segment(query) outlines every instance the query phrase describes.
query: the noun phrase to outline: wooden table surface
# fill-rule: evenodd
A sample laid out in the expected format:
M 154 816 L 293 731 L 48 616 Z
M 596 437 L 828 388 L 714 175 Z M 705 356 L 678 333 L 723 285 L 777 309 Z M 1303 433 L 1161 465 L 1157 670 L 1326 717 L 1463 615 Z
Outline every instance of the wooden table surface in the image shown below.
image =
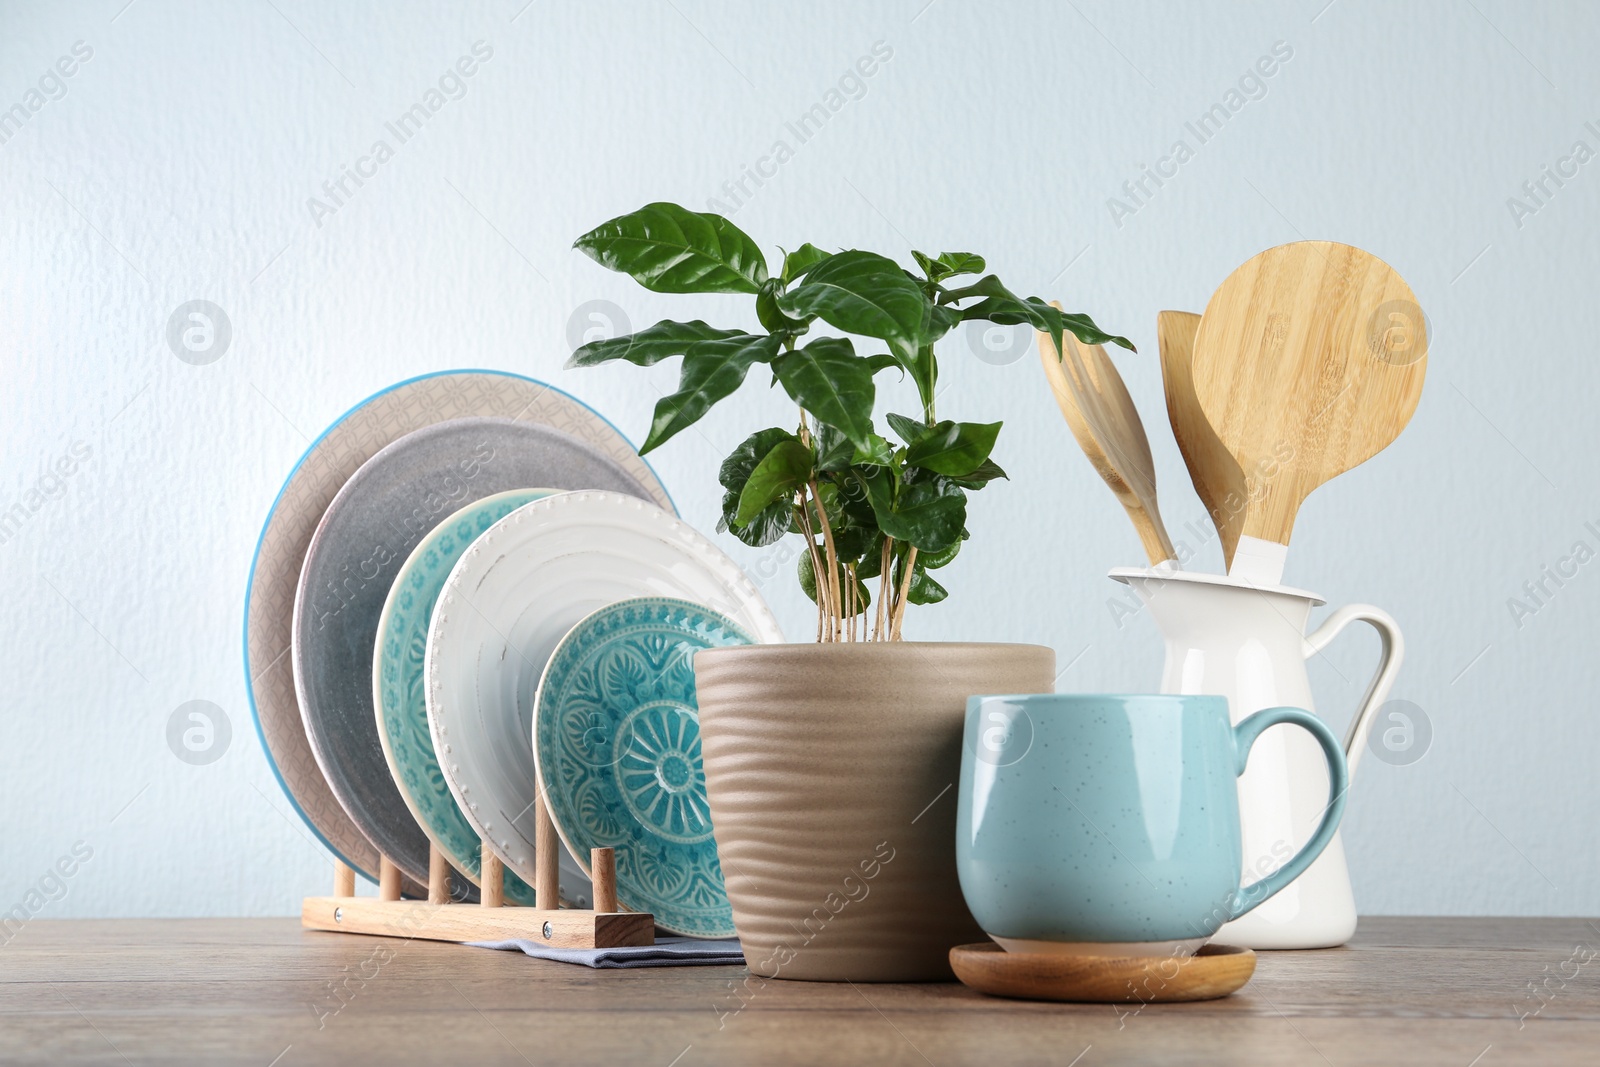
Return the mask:
M 1255 979 L 1227 1000 L 1141 1008 L 1013 1002 L 980 996 L 957 984 L 865 985 L 751 981 L 743 1011 L 733 990 L 749 977 L 742 966 L 598 971 L 457 945 L 308 932 L 290 919 L 32 921 L 0 950 L 0 1064 L 340 1064 L 618 1064 L 671 1067 L 717 1064 L 1051 1064 L 1093 1067 L 1112 1064 L 1432 1064 L 1473 1067 L 1513 1064 L 1600 1064 L 1600 921 L 1580 919 L 1365 918 L 1352 945 L 1332 951 L 1261 953 Z

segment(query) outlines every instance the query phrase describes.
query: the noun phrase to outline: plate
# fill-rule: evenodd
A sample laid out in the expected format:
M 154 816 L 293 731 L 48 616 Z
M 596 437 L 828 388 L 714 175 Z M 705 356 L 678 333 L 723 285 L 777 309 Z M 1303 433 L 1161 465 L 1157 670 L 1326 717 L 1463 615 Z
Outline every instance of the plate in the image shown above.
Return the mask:
M 676 597 L 702 604 L 722 614 L 760 642 L 782 642 L 782 630 L 757 591 L 733 561 L 693 528 L 656 506 L 616 493 L 588 491 L 561 494 L 523 505 L 476 539 L 452 570 L 431 619 L 425 662 L 425 689 L 430 730 L 448 784 L 468 820 L 504 863 L 528 882 L 534 882 L 536 773 L 531 741 L 536 693 L 545 665 L 563 636 L 592 612 L 616 601 L 642 596 Z
M 296 697 L 290 655 L 294 598 L 307 544 L 328 503 L 362 463 L 395 439 L 421 427 L 461 417 L 497 416 L 550 426 L 592 444 L 627 469 L 661 507 L 672 508 L 671 498 L 625 437 L 598 414 L 564 392 L 542 382 L 503 372 L 473 370 L 443 372 L 402 381 L 364 400 L 337 419 L 300 457 L 268 510 L 248 577 L 243 635 L 245 674 L 252 715 L 269 764 L 296 812 L 320 842 L 339 859 L 371 880 L 377 876 L 379 853 L 342 810 L 317 765 L 306 736 Z
M 423 666 L 429 620 L 436 600 L 452 567 L 473 540 L 494 523 L 523 504 L 553 494 L 553 489 L 519 489 L 493 495 L 460 509 L 426 535 L 399 570 L 384 605 L 375 647 L 371 682 L 378 735 L 393 778 L 406 805 L 422 830 L 453 866 L 475 885 L 480 885 L 481 840 L 461 812 L 444 779 L 428 728 L 423 683 Z M 504 875 L 505 898 L 526 906 L 536 906 L 534 889 L 509 870 Z M 586 893 L 576 885 L 563 887 L 563 896 L 578 905 Z
M 595 846 L 615 849 L 618 900 L 627 910 L 652 912 L 657 926 L 676 934 L 706 938 L 735 937 L 732 914 L 714 841 L 702 762 L 692 656 L 701 649 L 753 644 L 752 639 L 729 619 L 698 604 L 674 598 L 648 597 L 620 601 L 588 615 L 560 641 L 544 670 L 538 690 L 533 740 L 536 764 L 556 828 L 571 854 L 586 858 Z
M 429 839 L 413 819 L 394 782 L 378 736 L 371 683 L 374 646 L 384 601 L 400 566 L 426 534 L 457 507 L 498 492 L 530 486 L 606 490 L 643 496 L 645 492 L 618 464 L 578 439 L 549 427 L 506 419 L 474 417 L 449 421 L 414 431 L 380 450 L 354 473 L 329 505 L 308 545 L 295 604 L 291 652 L 297 697 L 314 756 L 337 800 L 363 835 L 409 877 L 425 885 L 428 875 Z M 470 893 L 470 885 L 457 878 L 460 895 Z

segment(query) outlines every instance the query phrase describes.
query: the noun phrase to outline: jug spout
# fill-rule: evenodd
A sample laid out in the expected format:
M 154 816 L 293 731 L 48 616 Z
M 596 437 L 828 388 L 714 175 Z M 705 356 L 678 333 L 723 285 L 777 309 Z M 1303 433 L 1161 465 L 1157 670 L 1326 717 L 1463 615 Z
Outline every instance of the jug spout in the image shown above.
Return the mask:
M 1110 571 L 1110 577 L 1129 586 L 1142 610 L 1147 611 L 1168 645 L 1169 664 L 1174 651 L 1185 655 L 1196 649 L 1216 656 L 1230 649 L 1252 647 L 1286 657 L 1289 662 L 1303 663 L 1305 634 L 1311 608 L 1325 602 L 1317 594 L 1281 586 L 1257 586 L 1238 579 L 1225 576 L 1160 569 L 1119 568 Z

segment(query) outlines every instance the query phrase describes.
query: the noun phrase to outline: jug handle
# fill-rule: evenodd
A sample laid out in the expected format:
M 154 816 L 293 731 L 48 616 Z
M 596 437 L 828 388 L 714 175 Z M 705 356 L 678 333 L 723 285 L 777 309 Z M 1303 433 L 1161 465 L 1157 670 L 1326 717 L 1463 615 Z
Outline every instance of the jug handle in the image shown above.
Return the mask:
M 1337 609 L 1312 633 L 1304 639 L 1304 655 L 1307 659 L 1324 650 L 1352 621 L 1368 622 L 1378 633 L 1382 645 L 1378 666 L 1362 700 L 1352 718 L 1344 739 L 1344 748 L 1349 775 L 1353 778 L 1367 738 L 1373 716 L 1388 696 L 1403 660 L 1404 642 L 1400 629 L 1392 617 L 1377 607 L 1365 604 L 1352 604 Z

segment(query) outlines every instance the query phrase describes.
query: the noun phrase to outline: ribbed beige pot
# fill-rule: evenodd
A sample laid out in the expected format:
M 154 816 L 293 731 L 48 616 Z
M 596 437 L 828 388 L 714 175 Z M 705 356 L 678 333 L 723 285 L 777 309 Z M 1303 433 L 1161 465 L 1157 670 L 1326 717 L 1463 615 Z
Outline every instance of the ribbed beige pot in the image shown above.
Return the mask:
M 735 925 L 750 969 L 763 977 L 842 981 L 949 980 L 948 948 L 986 938 L 963 902 L 955 865 L 956 786 L 966 701 L 969 695 L 1052 692 L 1055 669 L 1054 650 L 1029 644 L 875 643 L 750 645 L 700 651 L 694 662 L 708 800 Z

